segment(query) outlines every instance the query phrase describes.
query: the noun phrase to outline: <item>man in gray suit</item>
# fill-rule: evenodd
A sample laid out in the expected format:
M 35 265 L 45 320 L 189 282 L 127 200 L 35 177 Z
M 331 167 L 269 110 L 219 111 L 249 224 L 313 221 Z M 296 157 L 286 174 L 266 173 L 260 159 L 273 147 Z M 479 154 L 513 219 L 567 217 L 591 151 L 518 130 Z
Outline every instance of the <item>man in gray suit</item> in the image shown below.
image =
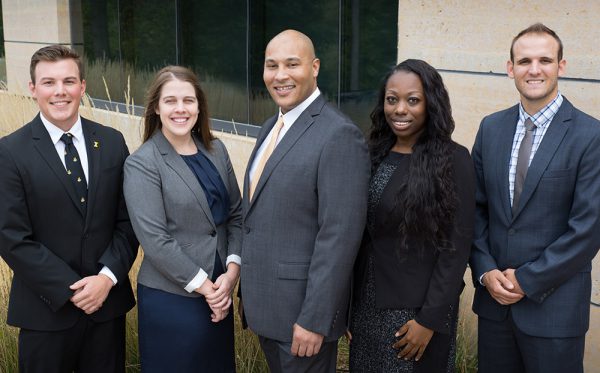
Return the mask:
M 327 103 L 317 87 L 317 80 L 320 64 L 311 41 L 305 34 L 288 29 L 274 37 L 266 47 L 263 78 L 271 96 L 279 107 L 279 114 L 267 120 L 264 124 L 249 162 L 244 184 L 243 219 L 243 240 L 241 282 L 245 317 L 251 329 L 257 334 L 272 372 L 335 372 L 337 341 L 346 328 L 351 272 L 365 224 L 369 166 L 367 150 L 362 133 L 349 119 Z
M 535 24 L 522 31 L 513 39 L 507 69 L 520 94 L 520 104 L 483 118 L 472 153 L 477 177 L 477 209 L 474 244 L 470 262 L 476 288 L 473 309 L 479 316 L 479 372 L 583 372 L 583 357 L 586 332 L 589 326 L 591 283 L 591 262 L 600 244 L 600 123 L 574 107 L 558 90 L 558 77 L 564 74 L 566 62 L 562 57 L 562 44 L 555 32 L 541 24 Z

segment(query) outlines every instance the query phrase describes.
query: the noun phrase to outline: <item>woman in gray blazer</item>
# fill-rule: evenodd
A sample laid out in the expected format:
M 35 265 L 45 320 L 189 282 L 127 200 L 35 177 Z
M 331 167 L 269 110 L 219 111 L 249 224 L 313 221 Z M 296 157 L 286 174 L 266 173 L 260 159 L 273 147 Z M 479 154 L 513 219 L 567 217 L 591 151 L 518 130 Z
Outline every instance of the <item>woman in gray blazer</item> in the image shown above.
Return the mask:
M 158 72 L 147 93 L 144 120 L 144 141 L 141 147 L 127 159 L 124 172 L 124 193 L 133 226 L 145 254 L 138 275 L 138 314 L 140 355 L 143 372 L 210 372 L 235 372 L 233 321 L 231 307 L 231 294 L 239 276 L 241 245 L 241 226 L 240 193 L 228 154 L 222 142 L 212 136 L 209 126 L 206 98 L 194 73 L 184 67 L 168 66 Z

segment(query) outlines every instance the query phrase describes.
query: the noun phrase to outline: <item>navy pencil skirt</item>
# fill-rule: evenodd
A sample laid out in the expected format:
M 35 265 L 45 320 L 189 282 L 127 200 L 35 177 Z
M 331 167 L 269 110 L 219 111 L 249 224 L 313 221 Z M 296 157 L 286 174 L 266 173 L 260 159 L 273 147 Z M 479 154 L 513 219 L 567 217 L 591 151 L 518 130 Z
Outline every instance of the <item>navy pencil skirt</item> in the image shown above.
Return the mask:
M 138 284 L 137 292 L 138 298 L 138 319 L 139 347 L 142 373 L 189 372 L 235 372 L 233 311 L 225 319 L 215 324 L 210 319 L 211 311 L 203 297 L 191 298 L 170 293 Z M 217 256 L 213 280 L 223 273 L 223 268 Z

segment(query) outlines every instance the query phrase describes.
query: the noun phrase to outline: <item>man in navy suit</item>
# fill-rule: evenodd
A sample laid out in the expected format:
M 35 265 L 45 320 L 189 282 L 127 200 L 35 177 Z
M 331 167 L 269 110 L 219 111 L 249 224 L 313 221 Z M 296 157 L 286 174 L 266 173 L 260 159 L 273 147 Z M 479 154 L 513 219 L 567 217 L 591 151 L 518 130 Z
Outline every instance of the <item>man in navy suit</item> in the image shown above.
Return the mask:
M 117 131 L 80 117 L 78 110 L 85 88 L 81 61 L 77 53 L 63 46 L 53 45 L 39 49 L 31 58 L 29 88 L 41 112 L 29 123 L 0 140 L 0 254 L 14 272 L 8 310 L 8 324 L 19 327 L 19 371 L 24 372 L 54 373 L 79 372 L 125 372 L 125 315 L 135 304 L 128 273 L 136 256 L 138 244 L 130 223 L 122 191 L 123 165 L 128 152 L 123 136 Z
M 479 316 L 479 372 L 583 372 L 584 337 L 589 325 L 591 285 L 591 264 L 600 244 L 600 122 L 574 107 L 558 90 L 558 77 L 564 74 L 566 62 L 562 56 L 562 44 L 555 32 L 541 24 L 535 24 L 520 32 L 513 40 L 507 70 L 520 94 L 520 104 L 485 117 L 482 122 L 473 149 L 473 157 L 477 179 L 477 210 L 474 242 L 470 262 L 476 288 L 473 309 Z

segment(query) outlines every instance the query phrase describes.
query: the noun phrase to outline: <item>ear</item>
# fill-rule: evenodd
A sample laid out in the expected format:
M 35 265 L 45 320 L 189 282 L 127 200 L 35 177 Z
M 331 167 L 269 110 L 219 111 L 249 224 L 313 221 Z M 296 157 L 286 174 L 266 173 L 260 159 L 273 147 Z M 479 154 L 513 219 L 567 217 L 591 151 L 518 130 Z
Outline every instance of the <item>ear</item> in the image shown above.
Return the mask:
M 316 78 L 317 78 L 319 72 L 320 66 L 320 60 L 317 58 L 315 58 L 312 63 L 313 77 Z
M 563 59 L 563 60 L 560 61 L 558 65 L 558 75 L 559 77 L 564 75 L 566 72 L 566 67 L 567 61 Z
M 34 99 L 36 98 L 35 82 L 34 84 L 31 80 L 28 84 L 28 87 L 31 94 Z
M 81 96 L 82 98 L 85 94 L 86 88 L 86 81 L 84 78 L 81 82 Z
M 506 64 L 507 72 L 509 78 L 514 79 L 514 73 L 513 68 L 514 66 L 512 61 L 510 60 L 508 60 Z

